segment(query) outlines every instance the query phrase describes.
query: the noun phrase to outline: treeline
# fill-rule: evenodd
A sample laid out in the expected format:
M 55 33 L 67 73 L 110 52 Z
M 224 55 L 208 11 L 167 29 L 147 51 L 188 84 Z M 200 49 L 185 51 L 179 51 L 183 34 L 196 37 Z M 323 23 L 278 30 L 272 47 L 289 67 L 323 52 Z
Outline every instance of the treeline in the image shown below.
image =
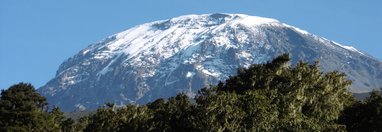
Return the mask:
M 104 107 L 97 109 L 96 113 L 76 120 L 65 118 L 62 112 L 57 107 L 50 110 L 47 106 L 46 100 L 35 91 L 32 85 L 23 83 L 14 85 L 1 93 L 0 108 L 0 131 L 62 131 L 66 132 L 77 131 L 382 131 L 382 95 L 378 92 L 373 92 L 370 97 L 363 101 L 356 101 L 348 89 L 351 83 L 344 74 L 336 71 L 325 73 L 321 72 L 317 63 L 311 64 L 301 61 L 294 67 L 289 66 L 290 59 L 288 54 L 284 54 L 265 64 L 254 64 L 247 68 L 239 68 L 236 76 L 232 76 L 217 85 L 200 90 L 195 98 L 190 98 L 182 93 L 168 99 L 158 99 L 145 105 L 127 105 L 123 107 L 116 107 L 113 103 L 108 103 Z

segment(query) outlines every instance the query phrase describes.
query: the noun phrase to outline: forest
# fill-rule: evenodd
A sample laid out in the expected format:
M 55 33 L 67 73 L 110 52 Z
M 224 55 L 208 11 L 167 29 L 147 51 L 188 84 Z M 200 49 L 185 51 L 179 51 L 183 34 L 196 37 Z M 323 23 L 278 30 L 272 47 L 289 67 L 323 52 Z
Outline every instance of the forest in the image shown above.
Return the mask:
M 122 107 L 118 107 L 111 102 L 97 109 L 94 113 L 77 118 L 70 118 L 57 107 L 49 108 L 46 98 L 38 93 L 32 84 L 26 83 L 14 84 L 7 89 L 1 91 L 0 104 L 0 131 L 4 132 L 13 131 L 58 131 L 67 132 L 90 131 L 178 131 L 215 131 L 219 132 L 226 131 L 292 131 L 382 131 L 382 97 L 380 91 L 374 91 L 365 100 L 356 100 L 348 89 L 352 82 L 347 79 L 345 74 L 337 71 L 325 72 L 320 71 L 319 62 L 311 64 L 301 61 L 294 66 L 290 66 L 290 58 L 289 54 L 283 54 L 264 64 L 254 64 L 246 68 L 239 68 L 236 75 L 229 78 L 207 88 L 202 88 L 195 97 L 188 97 L 184 92 L 167 99 L 158 99 L 150 103 L 142 105 L 128 104 Z

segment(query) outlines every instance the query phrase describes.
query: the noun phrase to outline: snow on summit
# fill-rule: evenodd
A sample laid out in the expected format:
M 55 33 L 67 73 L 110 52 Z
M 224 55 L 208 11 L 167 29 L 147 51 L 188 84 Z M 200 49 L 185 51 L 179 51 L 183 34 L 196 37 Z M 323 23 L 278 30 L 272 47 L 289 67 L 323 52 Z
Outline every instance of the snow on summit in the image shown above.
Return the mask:
M 246 26 L 246 27 L 254 29 L 258 26 L 266 25 L 271 26 L 289 27 L 303 34 L 311 34 L 306 31 L 281 23 L 274 19 L 254 16 L 250 16 L 242 14 L 204 14 L 202 15 L 187 15 L 165 20 L 157 21 L 136 26 L 132 28 L 112 36 L 116 39 L 106 44 L 108 51 L 103 51 L 96 55 L 95 58 L 102 59 L 111 55 L 120 54 L 122 53 L 130 56 L 130 58 L 138 58 L 136 56 L 141 53 L 149 54 L 149 52 L 156 53 L 161 53 L 164 58 L 170 57 L 178 51 L 198 43 L 195 39 L 202 36 L 197 35 L 210 32 L 216 32 L 218 33 L 225 28 L 230 27 Z M 362 53 L 352 47 L 335 43 L 335 44 L 351 51 Z M 227 44 L 227 40 L 223 38 L 216 38 L 216 41 L 220 41 L 220 44 Z M 169 46 L 169 44 L 174 44 L 177 46 Z M 242 40 L 247 38 L 238 38 Z M 244 36 L 237 36 L 240 37 L 246 37 Z M 230 47 L 232 46 L 228 45 L 226 46 Z M 94 48 L 100 48 L 99 46 Z M 88 51 L 87 49 L 84 53 Z

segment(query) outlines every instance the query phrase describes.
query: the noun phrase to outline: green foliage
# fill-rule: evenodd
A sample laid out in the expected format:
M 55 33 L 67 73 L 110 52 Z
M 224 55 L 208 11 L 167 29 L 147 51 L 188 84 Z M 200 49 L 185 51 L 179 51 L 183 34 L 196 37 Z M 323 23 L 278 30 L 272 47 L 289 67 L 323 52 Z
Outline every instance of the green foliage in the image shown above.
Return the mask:
M 79 132 L 84 131 L 84 129 L 88 126 L 89 122 L 89 116 L 83 116 L 85 117 L 80 117 L 82 118 L 78 119 L 78 122 L 73 125 L 74 127 L 74 131 L 72 132 Z M 67 128 L 69 127 L 64 127 Z
M 166 103 L 163 99 L 159 99 L 147 105 L 150 110 L 151 112 L 152 110 L 153 115 L 152 119 L 149 120 L 150 127 L 153 128 L 150 130 L 157 131 L 178 131 L 185 130 L 192 131 L 194 127 L 195 127 L 193 123 L 194 119 L 190 116 L 194 111 L 191 104 L 190 100 L 185 94 L 181 93 L 174 97 L 169 98 L 167 102 Z
M 239 99 L 237 94 L 222 93 L 220 94 L 214 94 L 200 95 L 196 100 L 197 103 L 196 108 L 196 113 L 195 117 L 197 122 L 196 121 L 197 130 L 202 131 L 240 131 L 242 127 L 241 125 L 245 115 L 244 111 L 240 108 L 240 104 Z
M 61 126 L 61 130 L 64 132 L 74 132 L 75 130 L 75 124 L 74 126 L 75 122 L 72 118 L 67 118 L 67 119 L 62 121 Z
M 274 128 L 265 130 L 299 131 L 302 130 L 317 131 L 337 129 L 343 129 L 343 126 L 336 124 L 337 119 L 342 111 L 346 106 L 350 105 L 353 100 L 351 94 L 346 90 L 351 83 L 344 74 L 335 71 L 324 74 L 319 71 L 318 62 L 311 65 L 301 61 L 294 67 L 288 67 L 289 60 L 288 55 L 285 54 L 278 57 L 271 62 L 264 64 L 251 65 L 248 69 L 239 69 L 237 76 L 231 77 L 224 83 L 220 83 L 216 88 L 218 93 L 225 92 L 236 93 L 248 99 L 240 102 L 246 103 L 251 102 L 251 104 L 247 104 L 243 107 L 249 111 L 245 113 L 249 114 L 254 111 L 266 113 L 261 113 L 251 114 L 250 118 L 255 117 L 255 119 L 247 119 L 246 125 L 251 124 L 258 123 L 256 115 L 267 115 L 267 120 L 260 123 L 276 125 L 277 126 L 256 126 L 253 128 Z M 270 117 L 270 112 L 276 117 Z M 265 110 L 258 111 L 259 108 L 263 108 Z M 256 105 L 250 108 L 245 107 Z M 260 103 L 256 102 L 263 101 Z
M 48 129 L 50 127 L 43 123 L 49 117 L 44 112 L 46 109 L 47 103 L 45 98 L 39 95 L 31 84 L 24 83 L 20 83 L 10 87 L 6 90 L 2 90 L 1 94 L 0 107 L 0 131 L 40 131 Z
M 46 99 L 43 96 L 39 95 L 31 84 L 25 83 L 20 83 L 10 87 L 6 90 L 2 90 L 1 94 L 0 103 L 0 131 L 56 131 L 60 131 L 62 123 L 65 117 L 58 107 L 54 108 L 50 111 L 48 111 Z
M 95 114 L 89 117 L 89 123 L 84 131 L 180 131 L 185 129 L 188 130 L 192 130 L 193 126 L 191 121 L 195 121 L 190 118 L 189 113 L 192 113 L 191 108 L 191 103 L 188 97 L 184 94 L 180 94 L 175 97 L 169 99 L 167 102 L 162 99 L 159 99 L 149 104 L 142 106 L 128 105 L 125 107 L 115 109 L 112 107 L 102 108 L 97 110 Z
M 340 123 L 345 124 L 347 128 L 348 131 L 382 131 L 382 97 L 380 92 L 378 91 L 373 91 L 370 96 L 370 97 L 363 101 L 358 101 L 353 105 L 345 110 L 340 118 Z
M 246 68 L 239 68 L 236 76 L 232 76 L 215 86 L 201 89 L 195 98 L 191 99 L 185 94 L 181 93 L 167 100 L 159 99 L 145 105 L 129 105 L 121 107 L 109 102 L 103 108 L 99 108 L 94 114 L 77 119 L 65 118 L 59 108 L 54 108 L 50 111 L 47 110 L 45 98 L 40 96 L 31 85 L 22 83 L 15 85 L 1 93 L 0 108 L 0 131 L 62 131 L 67 132 L 90 131 L 169 131 L 215 131 L 219 132 L 226 131 L 346 131 L 381 131 L 382 119 L 382 96 L 375 92 L 365 101 L 356 102 L 347 89 L 351 83 L 344 74 L 336 71 L 325 73 L 320 71 L 318 62 L 311 64 L 300 61 L 293 68 L 289 64 L 290 59 L 288 54 L 284 54 L 265 64 L 256 64 Z
M 117 131 L 149 131 L 153 129 L 149 124 L 149 120 L 152 119 L 153 115 L 152 111 L 145 106 L 137 106 L 129 105 L 125 108 L 123 108 L 119 110 L 119 116 L 122 118 L 121 123 L 118 127 Z
M 58 107 L 54 107 L 51 112 L 48 113 L 50 118 L 49 119 L 51 120 L 49 120 L 52 124 L 53 125 L 49 127 L 54 131 L 58 131 L 61 130 L 61 127 L 65 118 L 64 114 Z

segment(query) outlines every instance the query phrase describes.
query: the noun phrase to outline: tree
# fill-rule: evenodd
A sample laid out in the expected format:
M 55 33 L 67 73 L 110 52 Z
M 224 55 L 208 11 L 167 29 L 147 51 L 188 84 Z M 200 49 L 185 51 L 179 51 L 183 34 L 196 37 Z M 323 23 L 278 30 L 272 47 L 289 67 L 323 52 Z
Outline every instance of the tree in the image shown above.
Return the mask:
M 47 110 L 47 103 L 45 98 L 38 93 L 36 91 L 32 85 L 28 83 L 20 83 L 10 87 L 6 90 L 2 90 L 1 94 L 0 103 L 0 131 L 43 131 L 50 130 L 50 124 L 47 124 L 46 120 L 50 116 L 45 113 Z
M 79 120 L 78 118 L 78 122 L 74 124 L 74 132 L 77 132 L 84 131 L 89 124 L 89 116 L 84 116 L 85 117 L 81 117 Z M 67 128 L 66 126 L 65 130 Z
M 119 109 L 118 111 L 120 118 L 120 124 L 118 128 L 118 131 L 153 131 L 154 128 L 149 124 L 149 119 L 150 121 L 153 117 L 153 112 L 146 106 L 139 106 L 129 105 L 124 108 Z
M 228 93 L 222 92 L 224 93 L 215 94 L 208 90 L 204 90 L 200 94 L 196 99 L 196 110 L 195 124 L 197 131 L 243 131 L 242 122 L 245 116 L 244 111 L 239 107 L 241 107 L 238 94 L 232 93 Z
M 193 131 L 194 126 L 193 121 L 193 115 L 192 117 L 193 109 L 190 100 L 186 94 L 182 93 L 181 93 L 177 95 L 177 96 L 169 98 L 167 102 L 166 103 L 163 99 L 159 99 L 147 105 L 149 109 L 153 112 L 153 118 L 150 120 L 151 128 L 153 128 L 153 131 Z
M 64 113 L 57 107 L 55 107 L 47 114 L 49 114 L 50 120 L 53 125 L 52 127 L 51 125 L 51 129 L 54 131 L 58 131 L 61 130 L 62 126 L 63 126 L 63 122 L 65 119 Z
M 257 123 L 257 124 L 266 124 L 259 128 L 274 128 L 269 131 L 323 131 L 344 129 L 344 126 L 336 123 L 341 112 L 345 107 L 350 105 L 354 99 L 348 89 L 352 81 L 347 80 L 345 74 L 336 71 L 325 73 L 320 72 L 319 67 L 319 63 L 310 64 L 301 61 L 294 67 L 289 66 L 289 54 L 284 54 L 265 64 L 258 64 L 252 65 L 248 68 L 243 68 L 239 69 L 236 76 L 229 77 L 224 83 L 222 82 L 217 85 L 216 92 L 218 95 L 224 93 L 235 93 L 239 94 L 239 99 L 244 97 L 243 103 L 246 105 L 241 106 L 250 116 L 246 121 L 245 125 Z M 277 117 L 270 116 L 268 112 L 276 113 Z M 269 127 L 269 123 L 276 124 L 276 127 Z M 252 125 L 248 128 L 258 128 L 260 126 Z M 267 120 L 260 120 L 266 116 Z M 253 102 L 253 104 L 246 104 L 249 102 Z M 261 94 L 267 95 L 264 98 Z M 259 117 L 255 115 L 265 115 Z M 257 114 L 250 114 L 254 112 Z
M 117 129 L 118 125 L 118 120 L 117 118 L 119 117 L 116 112 L 111 108 L 99 108 L 95 114 L 89 117 L 89 122 L 86 127 L 85 130 L 86 131 L 114 131 Z
M 62 122 L 61 127 L 61 131 L 64 132 L 75 132 L 75 122 L 72 118 L 68 118 L 63 121 Z
M 349 125 L 348 131 L 352 124 L 360 124 L 354 127 L 368 127 L 372 130 L 379 130 L 380 122 L 380 110 L 382 106 L 381 96 L 374 95 L 365 103 L 358 103 L 352 106 L 354 99 L 347 89 L 351 83 L 344 74 L 336 71 L 324 73 L 320 71 L 319 62 L 311 64 L 300 61 L 293 67 L 289 64 L 290 59 L 288 54 L 284 54 L 267 63 L 263 64 L 254 64 L 247 68 L 239 68 L 236 76 L 232 76 L 217 85 L 201 89 L 193 101 L 183 93 L 168 99 L 159 99 L 146 105 L 128 105 L 124 107 L 116 107 L 112 102 L 105 105 L 109 107 L 99 108 L 96 113 L 88 117 L 84 117 L 75 130 L 80 131 L 84 128 L 85 131 L 344 131 L 346 126 L 342 124 Z M 355 120 L 364 119 L 360 115 L 365 112 L 371 114 L 366 116 L 368 121 L 374 122 L 372 125 L 365 122 L 358 122 Z M 354 108 L 343 114 L 344 123 L 338 119 L 342 112 L 346 108 Z M 70 120 L 63 123 L 66 124 L 71 124 Z
M 348 131 L 382 131 L 382 97 L 380 91 L 373 91 L 370 96 L 366 100 L 362 101 L 358 101 L 344 111 L 341 117 L 339 122 L 346 125 Z

